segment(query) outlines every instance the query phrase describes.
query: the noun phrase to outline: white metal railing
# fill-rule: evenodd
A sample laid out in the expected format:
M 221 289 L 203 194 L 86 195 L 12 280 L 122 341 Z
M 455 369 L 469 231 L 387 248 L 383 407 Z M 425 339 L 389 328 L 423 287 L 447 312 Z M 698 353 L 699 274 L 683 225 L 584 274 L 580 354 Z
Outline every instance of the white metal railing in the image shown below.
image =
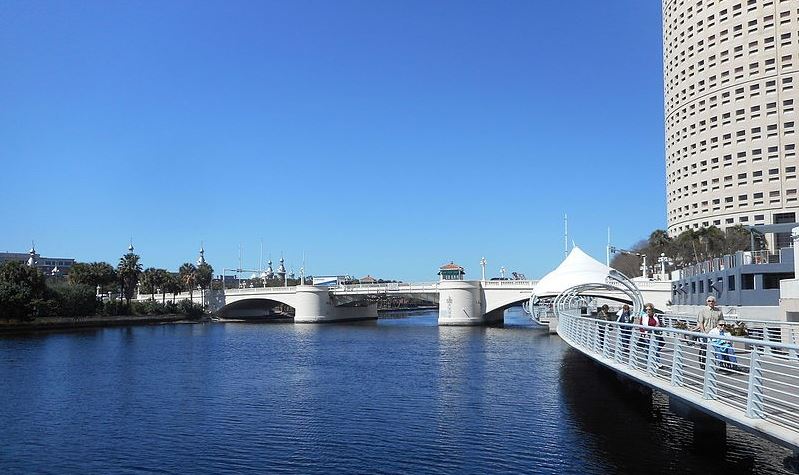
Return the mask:
M 356 294 L 367 293 L 394 292 L 434 292 L 438 291 L 438 282 L 421 282 L 417 283 L 392 283 L 370 284 L 354 284 L 342 285 L 331 287 L 331 291 L 338 294 L 345 293 L 358 293 Z
M 245 288 L 241 288 L 225 289 L 225 295 L 249 294 L 266 293 L 294 293 L 296 290 L 296 286 L 289 286 L 285 287 L 261 287 Z
M 725 315 L 725 321 L 729 324 L 744 323 L 748 334 L 744 338 L 770 343 L 783 343 L 791 345 L 799 345 L 799 322 L 795 322 L 749 319 L 738 318 L 733 315 Z M 659 316 L 665 326 L 670 327 L 674 327 L 683 322 L 690 329 L 694 329 L 697 325 L 696 316 L 677 314 L 664 314 Z M 797 356 L 795 350 L 790 353 L 795 357 Z
M 537 284 L 538 280 L 489 280 L 487 281 L 481 281 L 482 287 L 517 287 L 532 288 Z
M 581 317 L 575 310 L 559 311 L 558 332 L 565 341 L 592 357 L 605 362 L 619 371 L 660 380 L 675 393 L 687 392 L 726 406 L 742 416 L 740 420 L 750 422 L 750 426 L 783 438 L 787 429 L 795 444 L 799 433 L 799 345 L 746 338 L 710 336 L 706 334 L 666 327 L 650 327 Z M 765 427 L 756 420 L 774 424 L 777 428 Z

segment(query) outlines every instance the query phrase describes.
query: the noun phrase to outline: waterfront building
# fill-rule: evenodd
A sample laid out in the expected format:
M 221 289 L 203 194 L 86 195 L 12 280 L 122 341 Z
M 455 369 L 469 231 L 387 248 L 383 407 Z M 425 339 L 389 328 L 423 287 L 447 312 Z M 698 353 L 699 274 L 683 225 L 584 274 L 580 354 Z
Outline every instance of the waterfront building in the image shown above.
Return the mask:
M 440 276 L 440 280 L 464 280 L 465 271 L 463 267 L 455 264 L 451 261 L 450 263 L 440 266 L 438 274 Z
M 375 284 L 379 281 L 370 275 L 367 275 L 367 276 L 360 278 L 359 281 L 362 284 Z
M 799 97 L 799 11 L 794 0 L 663 0 L 663 39 L 667 220 L 669 235 L 674 236 L 686 230 L 711 226 L 754 225 L 796 222 L 799 199 L 796 150 Z M 773 250 L 791 245 L 790 233 L 776 233 L 770 241 Z
M 53 257 L 48 257 L 42 256 L 33 248 L 26 253 L 4 252 L 0 252 L 0 265 L 11 261 L 22 262 L 31 267 L 35 267 L 43 273 L 47 275 L 54 275 L 53 270 L 57 268 L 56 274 L 60 275 L 64 275 L 68 274 L 70 269 L 75 263 L 75 258 Z
M 773 254 L 769 251 L 739 251 L 733 254 L 707 260 L 676 271 L 672 283 L 672 312 L 694 315 L 705 306 L 706 298 L 710 295 L 715 296 L 719 306 L 726 314 L 741 318 L 771 320 L 793 320 L 786 317 L 785 312 L 780 310 L 782 281 L 788 282 L 795 277 L 795 260 L 794 249 L 786 247 Z

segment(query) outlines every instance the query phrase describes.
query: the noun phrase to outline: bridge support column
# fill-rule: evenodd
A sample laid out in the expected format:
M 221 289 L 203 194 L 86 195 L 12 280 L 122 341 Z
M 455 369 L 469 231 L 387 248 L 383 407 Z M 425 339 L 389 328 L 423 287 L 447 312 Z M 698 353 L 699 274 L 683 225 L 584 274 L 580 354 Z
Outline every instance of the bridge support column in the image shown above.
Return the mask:
M 330 297 L 328 287 L 304 285 L 296 288 L 295 312 L 294 323 L 319 323 L 341 321 L 368 320 L 377 318 L 377 304 L 371 304 L 360 307 L 336 307 Z
M 486 323 L 483 312 L 484 304 L 481 297 L 482 293 L 480 283 L 476 281 L 442 280 L 439 284 L 439 310 L 438 325 L 481 325 Z

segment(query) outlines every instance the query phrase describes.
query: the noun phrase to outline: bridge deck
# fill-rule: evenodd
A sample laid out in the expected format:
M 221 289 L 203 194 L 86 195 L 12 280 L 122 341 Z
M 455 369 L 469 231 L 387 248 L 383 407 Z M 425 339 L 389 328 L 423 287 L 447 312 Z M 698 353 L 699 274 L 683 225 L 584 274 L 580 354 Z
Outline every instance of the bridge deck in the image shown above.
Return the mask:
M 561 312 L 558 333 L 567 343 L 599 362 L 642 383 L 679 398 L 705 412 L 794 449 L 799 450 L 799 359 L 796 351 L 798 346 L 734 338 L 727 339 L 735 348 L 735 361 L 728 361 L 713 345 L 701 340 L 702 334 L 664 327 L 659 333 L 646 332 L 646 327 L 606 322 Z

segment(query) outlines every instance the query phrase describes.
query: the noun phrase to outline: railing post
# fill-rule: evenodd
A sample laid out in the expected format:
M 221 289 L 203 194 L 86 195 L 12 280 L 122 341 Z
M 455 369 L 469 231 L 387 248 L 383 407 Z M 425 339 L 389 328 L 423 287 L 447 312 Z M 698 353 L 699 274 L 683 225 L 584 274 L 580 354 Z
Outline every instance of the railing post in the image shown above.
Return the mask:
M 610 359 L 610 346 L 609 342 L 611 338 L 610 332 L 612 328 L 609 323 L 603 322 L 602 324 L 604 329 L 603 348 L 603 357 L 606 359 Z
M 750 369 L 747 393 L 747 397 L 746 416 L 750 418 L 763 418 L 763 381 L 762 364 L 757 351 L 753 348 L 751 352 L 750 361 Z
M 637 367 L 638 349 L 638 343 L 640 336 L 640 330 L 634 327 L 631 331 L 630 346 L 629 350 L 628 365 L 629 368 L 634 369 Z
M 702 344 L 706 344 L 706 361 L 703 386 L 703 399 L 716 399 L 717 391 L 717 364 L 716 352 L 709 338 Z
M 679 387 L 683 386 L 684 366 L 684 358 L 683 341 L 685 341 L 680 335 L 674 334 L 674 340 L 673 347 L 674 347 L 671 378 L 671 385 Z
M 648 345 L 646 372 L 655 377 L 657 370 L 655 362 L 656 358 L 656 349 L 657 343 L 654 332 L 647 333 Z
M 797 345 L 798 341 L 797 340 L 797 329 L 792 326 L 788 328 L 789 339 L 788 337 L 788 343 L 793 345 Z M 788 352 L 789 358 L 795 360 L 799 360 L 799 352 L 795 349 L 791 348 Z
M 620 325 L 615 325 L 615 338 L 614 361 L 617 363 L 622 364 L 622 350 L 623 352 L 622 343 L 622 332 L 624 327 Z

